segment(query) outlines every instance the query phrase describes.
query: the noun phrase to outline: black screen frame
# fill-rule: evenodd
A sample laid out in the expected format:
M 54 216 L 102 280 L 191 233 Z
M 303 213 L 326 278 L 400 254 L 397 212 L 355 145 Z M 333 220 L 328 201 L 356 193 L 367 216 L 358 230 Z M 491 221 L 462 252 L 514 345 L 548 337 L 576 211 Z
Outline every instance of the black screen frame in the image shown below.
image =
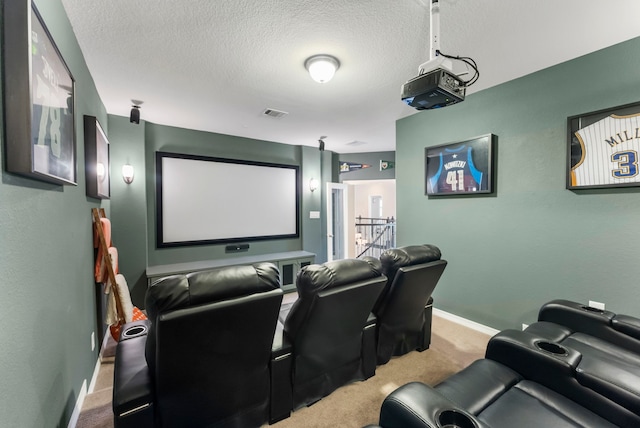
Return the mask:
M 164 248 L 209 245 L 272 240 L 295 239 L 300 238 L 301 188 L 301 179 L 300 166 L 295 165 L 236 159 L 157 151 L 155 156 L 156 170 L 156 248 Z M 163 229 L 163 168 L 162 163 L 165 158 L 200 161 L 248 166 L 254 166 L 279 169 L 289 169 L 294 171 L 295 175 L 295 233 L 279 233 L 249 236 L 242 236 L 227 238 L 211 238 L 174 241 L 165 241 Z M 230 185 L 228 191 L 233 191 Z

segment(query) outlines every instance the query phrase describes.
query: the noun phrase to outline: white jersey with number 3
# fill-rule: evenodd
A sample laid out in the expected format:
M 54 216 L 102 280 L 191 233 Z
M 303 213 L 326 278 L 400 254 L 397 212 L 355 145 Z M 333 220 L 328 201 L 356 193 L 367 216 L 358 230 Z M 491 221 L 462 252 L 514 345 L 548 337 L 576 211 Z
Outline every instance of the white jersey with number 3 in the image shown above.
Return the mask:
M 572 168 L 571 175 L 572 186 L 590 186 L 623 184 L 640 182 L 640 178 L 638 166 L 640 147 L 640 113 L 632 115 L 624 116 L 612 115 L 576 131 L 575 134 L 579 141 L 582 149 L 582 156 L 578 163 Z

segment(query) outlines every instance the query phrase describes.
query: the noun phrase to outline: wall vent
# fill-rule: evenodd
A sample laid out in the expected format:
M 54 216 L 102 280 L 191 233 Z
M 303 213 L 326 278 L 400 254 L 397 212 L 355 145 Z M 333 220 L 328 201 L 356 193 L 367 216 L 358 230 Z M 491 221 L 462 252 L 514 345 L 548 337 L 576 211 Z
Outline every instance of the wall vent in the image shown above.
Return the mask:
M 263 115 L 269 116 L 275 118 L 281 118 L 289 114 L 288 113 L 288 112 L 281 111 L 273 109 L 268 108 L 263 111 Z

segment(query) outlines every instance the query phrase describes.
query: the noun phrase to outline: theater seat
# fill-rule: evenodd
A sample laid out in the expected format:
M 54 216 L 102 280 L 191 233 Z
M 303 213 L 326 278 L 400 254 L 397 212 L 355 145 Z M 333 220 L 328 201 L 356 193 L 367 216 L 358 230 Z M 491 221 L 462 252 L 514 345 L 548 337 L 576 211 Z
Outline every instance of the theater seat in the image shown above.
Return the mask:
M 460 372 L 445 380 L 434 388 L 423 383 L 413 382 L 402 386 L 385 398 L 380 413 L 379 426 L 383 428 L 433 428 L 437 427 L 494 428 L 588 427 L 611 428 L 616 427 L 613 423 L 540 384 L 524 379 L 520 374 L 501 364 L 488 359 L 476 361 Z
M 164 278 L 150 285 L 146 297 L 146 307 L 149 318 L 147 323 L 126 324 L 122 330 L 123 339 L 118 344 L 114 369 L 114 389 L 113 406 L 115 427 L 146 427 L 211 426 L 222 427 L 259 426 L 268 421 L 271 390 L 270 368 L 272 344 L 282 297 L 279 274 L 277 267 L 269 262 L 251 266 L 235 266 Z
M 373 308 L 373 312 L 377 319 L 377 364 L 385 364 L 393 356 L 402 355 L 414 350 L 422 351 L 429 348 L 431 336 L 432 306 L 431 296 L 447 264 L 446 260 L 441 260 L 441 252 L 435 245 L 414 245 L 387 250 L 380 257 L 383 272 L 389 280 Z
M 623 355 L 617 360 L 609 359 L 587 347 L 579 349 L 554 342 L 526 331 L 504 330 L 492 337 L 488 343 L 485 357 L 433 387 L 415 382 L 401 387 L 385 398 L 380 415 L 380 426 L 385 428 L 402 427 L 514 427 L 603 427 L 610 426 L 633 427 L 640 426 L 640 377 L 634 372 L 639 360 L 630 359 L 622 363 Z
M 371 315 L 371 310 L 386 281 L 386 277 L 381 273 L 380 262 L 376 259 L 367 257 L 363 259 L 347 259 L 306 266 L 298 272 L 296 283 L 298 298 L 288 312 L 284 315 L 283 344 L 292 350 L 291 379 L 293 409 L 312 404 L 341 386 L 354 381 L 366 379 L 375 373 L 375 319 Z
M 613 312 L 595 309 L 579 303 L 565 300 L 554 300 L 542 306 L 539 312 L 539 321 L 531 324 L 523 332 L 503 333 L 510 336 L 527 334 L 539 342 L 543 340 L 580 357 L 574 369 L 575 383 L 569 392 L 574 394 L 576 390 L 592 391 L 599 393 L 599 398 L 591 401 L 592 405 L 601 407 L 609 404 L 604 399 L 621 406 L 640 417 L 640 339 L 640 323 L 638 319 L 627 315 L 618 315 Z M 611 414 L 620 413 L 616 407 L 603 410 Z M 516 370 L 524 371 L 524 367 Z

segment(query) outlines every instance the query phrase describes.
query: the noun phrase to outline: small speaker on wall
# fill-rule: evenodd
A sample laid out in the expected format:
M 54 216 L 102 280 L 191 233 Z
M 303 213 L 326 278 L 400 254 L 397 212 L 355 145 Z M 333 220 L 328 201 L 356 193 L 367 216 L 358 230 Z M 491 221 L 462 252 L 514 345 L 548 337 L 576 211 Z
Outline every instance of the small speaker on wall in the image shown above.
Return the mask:
M 136 105 L 133 105 L 130 114 L 130 123 L 139 124 L 140 122 L 140 106 Z
M 243 252 L 248 250 L 250 246 L 248 245 L 250 244 L 237 244 L 233 245 L 228 245 L 224 248 L 226 253 Z

